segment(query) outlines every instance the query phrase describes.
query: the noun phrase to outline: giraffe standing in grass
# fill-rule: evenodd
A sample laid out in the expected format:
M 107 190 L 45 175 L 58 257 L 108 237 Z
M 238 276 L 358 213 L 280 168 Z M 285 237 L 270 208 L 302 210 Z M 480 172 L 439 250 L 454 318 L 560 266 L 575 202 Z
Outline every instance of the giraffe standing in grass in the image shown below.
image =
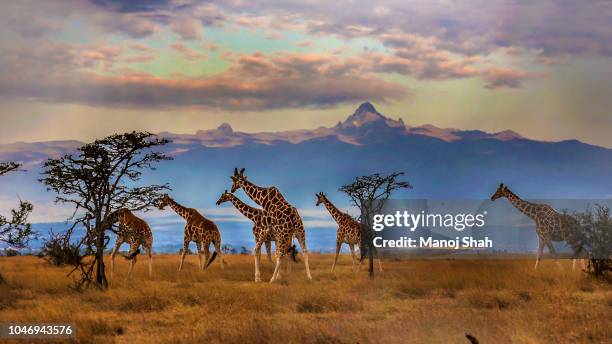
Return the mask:
M 140 251 L 140 246 L 143 246 L 147 252 L 149 260 L 149 277 L 152 277 L 152 247 L 153 239 L 151 230 L 148 224 L 143 220 L 134 215 L 129 209 L 123 208 L 110 213 L 107 219 L 107 226 L 109 227 L 118 222 L 118 228 L 116 241 L 110 257 L 111 265 L 111 279 L 114 271 L 114 258 L 120 247 L 124 242 L 130 244 L 130 253 L 126 258 L 130 260 L 130 265 L 127 278 L 131 276 L 136 260 L 137 256 Z
M 234 174 L 231 178 L 233 183 L 231 190 L 232 193 L 242 188 L 247 195 L 255 202 L 262 207 L 266 214 L 274 219 L 273 229 L 276 245 L 275 257 L 276 263 L 273 275 L 270 281 L 272 283 L 279 277 L 281 260 L 284 256 L 291 252 L 295 252 L 292 246 L 292 239 L 294 235 L 297 238 L 302 250 L 307 277 L 310 281 L 312 279 L 309 267 L 308 256 L 305 237 L 305 232 L 302 220 L 296 208 L 288 203 L 276 187 L 260 187 L 247 180 L 243 170 L 234 169 Z M 255 269 L 259 270 L 258 265 Z
M 337 262 L 342 243 L 348 244 L 350 249 L 353 267 L 355 267 L 355 256 L 354 249 L 355 245 L 360 245 L 361 239 L 361 228 L 360 223 L 356 221 L 348 214 L 340 211 L 327 197 L 323 192 L 321 192 L 317 194 L 316 193 L 317 199 L 316 207 L 323 203 L 338 225 L 336 240 L 336 252 L 333 265 L 332 266 L 332 271 L 334 273 Z M 379 271 L 382 271 L 382 266 L 380 258 L 379 256 L 378 259 Z M 361 266 L 361 260 L 358 265 Z
M 260 250 L 262 243 L 265 244 L 268 260 L 272 262 L 271 253 L 271 241 L 274 241 L 274 236 L 272 232 L 273 218 L 266 215 L 264 210 L 249 206 L 236 196 L 226 190 L 225 191 L 216 202 L 216 206 L 226 202 L 231 202 L 238 211 L 253 222 L 253 226 L 252 230 L 255 238 L 257 255 L 260 255 Z
M 159 210 L 163 210 L 166 206 L 170 206 L 174 211 L 186 221 L 184 232 L 183 248 L 178 271 L 181 271 L 188 248 L 191 241 L 196 243 L 200 269 L 205 269 L 212 263 L 218 254 L 220 263 L 222 270 L 224 267 L 221 250 L 221 240 L 220 233 L 215 223 L 201 215 L 196 209 L 182 206 L 167 195 L 164 195 L 159 206 Z M 204 251 L 206 264 L 205 266 L 202 261 L 201 251 L 202 247 Z M 215 250 L 211 257 L 209 245 L 214 244 Z
M 536 231 L 539 241 L 538 251 L 534 269 L 537 269 L 543 253 L 544 246 L 546 245 L 551 253 L 556 259 L 558 256 L 552 241 L 565 241 L 571 246 L 574 254 L 573 268 L 574 268 L 578 254 L 585 252 L 583 246 L 583 238 L 578 229 L 578 224 L 576 220 L 567 214 L 561 214 L 555 211 L 551 206 L 544 204 L 531 203 L 520 198 L 502 183 L 490 199 L 494 201 L 502 197 L 506 197 L 515 208 L 534 221 L 536 226 Z

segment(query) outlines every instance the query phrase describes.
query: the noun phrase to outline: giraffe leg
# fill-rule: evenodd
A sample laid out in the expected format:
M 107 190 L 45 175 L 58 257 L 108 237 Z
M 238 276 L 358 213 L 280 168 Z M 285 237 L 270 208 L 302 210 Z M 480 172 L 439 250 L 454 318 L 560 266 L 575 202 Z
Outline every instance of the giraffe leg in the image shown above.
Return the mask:
M 110 256 L 110 275 L 111 279 L 113 278 L 114 268 L 114 260 L 117 253 L 123 241 L 121 238 L 117 238 L 114 248 Z
M 221 250 L 220 247 L 221 247 L 221 243 L 220 239 L 217 239 L 214 244 L 215 250 L 215 252 L 218 256 L 220 263 L 221 270 L 224 270 L 224 263 Z
M 279 248 L 277 247 L 275 256 L 276 260 L 276 263 L 274 271 L 271 280 L 270 278 L 270 283 L 273 283 L 277 278 L 278 277 L 281 265 L 281 256 L 279 250 Z
M 349 244 L 350 251 L 352 260 L 352 265 L 354 271 L 356 266 L 355 263 L 355 257 L 354 244 Z
M 538 266 L 542 256 L 545 243 L 544 242 L 542 239 L 539 239 L 539 244 L 537 256 L 534 268 L 534 270 L 537 270 Z
M 184 262 L 185 256 L 189 247 L 190 240 L 188 238 L 184 238 L 184 241 L 183 248 L 180 260 L 178 271 L 181 271 L 182 267 Z
M 202 244 L 200 242 L 196 242 L 196 247 L 199 263 L 199 267 L 202 271 L 204 267 L 203 266 L 202 261 L 201 248 Z
M 260 268 L 260 263 L 261 247 L 261 243 L 259 240 L 256 244 L 255 248 L 253 250 L 254 259 L 255 263 L 255 282 L 259 282 L 261 281 Z
M 204 253 L 204 257 L 206 262 L 207 265 L 210 258 L 210 246 L 209 248 L 210 243 L 204 243 L 203 246 Z M 206 270 L 206 267 L 205 268 Z
M 152 262 L 153 258 L 152 257 L 152 246 L 149 246 L 147 249 L 148 256 L 149 262 L 149 277 L 151 278 L 153 273 Z
M 137 260 L 137 255 L 133 257 L 130 262 L 130 265 L 126 279 L 126 280 L 130 278 Z M 130 247 L 130 253 L 133 252 L 134 252 L 138 249 L 139 245 L 139 243 L 132 243 Z
M 281 236 L 276 238 L 276 243 L 275 258 L 276 262 L 274 271 L 271 279 L 270 280 L 270 284 L 280 278 L 281 271 L 282 259 L 288 251 L 288 249 L 291 245 L 292 241 L 291 237 L 285 238 Z M 278 232 L 281 232 L 282 228 L 278 228 Z
M 337 240 L 336 247 L 336 251 L 334 261 L 332 267 L 332 274 L 335 270 L 335 269 L 337 262 L 338 258 L 342 243 L 338 241 Z
M 288 274 L 290 273 L 292 269 L 293 261 L 292 256 L 296 253 L 292 251 L 287 251 L 289 252 L 286 252 L 284 258 L 286 262 L 286 273 Z M 289 246 L 291 249 L 291 250 L 295 249 L 293 244 L 293 240 L 292 238 Z M 280 276 L 280 271 L 279 274 Z
M 303 231 L 298 239 L 302 252 L 308 280 L 312 281 L 311 271 L 310 273 L 308 257 L 308 252 L 306 244 L 305 237 Z

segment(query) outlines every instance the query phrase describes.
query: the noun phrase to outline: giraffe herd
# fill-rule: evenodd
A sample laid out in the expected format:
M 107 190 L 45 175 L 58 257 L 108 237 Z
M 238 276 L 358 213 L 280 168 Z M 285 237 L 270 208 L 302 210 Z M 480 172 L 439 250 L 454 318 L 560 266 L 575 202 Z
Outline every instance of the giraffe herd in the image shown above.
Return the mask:
M 243 215 L 253 222 L 253 234 L 255 241 L 253 252 L 255 263 L 255 282 L 261 281 L 260 263 L 261 246 L 265 244 L 268 260 L 275 264 L 274 271 L 269 283 L 279 280 L 283 260 L 287 260 L 287 270 L 290 266 L 289 255 L 295 260 L 295 248 L 293 238 L 297 239 L 301 249 L 308 280 L 312 280 L 309 266 L 308 253 L 303 222 L 296 208 L 287 201 L 277 187 L 262 187 L 251 182 L 244 173 L 244 167 L 240 171 L 236 168 L 231 178 L 232 182 L 231 191 L 225 190 L 216 202 L 217 206 L 229 202 Z M 566 241 L 574 252 L 574 268 L 578 254 L 584 254 L 582 238 L 576 234 L 577 222 L 570 215 L 557 213 L 550 205 L 533 203 L 521 199 L 503 184 L 502 183 L 491 197 L 491 202 L 504 197 L 517 209 L 534 221 L 539 242 L 538 252 L 534 269 L 537 269 L 545 245 L 556 259 L 557 254 L 553 245 L 553 241 Z M 182 268 L 189 245 L 192 241 L 196 243 L 200 269 L 205 269 L 219 256 L 220 268 L 224 267 L 221 249 L 221 235 L 215 223 L 201 215 L 195 208 L 188 208 L 178 203 L 168 195 L 164 195 L 159 205 L 161 211 L 167 206 L 186 221 L 182 251 L 178 271 Z M 114 257 L 123 242 L 130 244 L 130 254 L 125 257 L 131 260 L 127 277 L 132 273 L 140 245 L 146 250 L 149 260 L 149 276 L 152 276 L 152 231 L 145 221 L 137 217 L 129 209 L 119 209 L 109 215 L 109 226 L 118 223 L 117 239 L 111 255 L 111 278 L 114 270 Z M 324 193 L 316 193 L 316 206 L 323 204 L 338 225 L 336 240 L 336 250 L 332 269 L 334 273 L 342 243 L 349 245 L 354 269 L 360 267 L 361 261 L 355 266 L 355 245 L 359 245 L 361 241 L 360 224 L 348 214 L 341 211 L 330 201 Z M 242 189 L 249 198 L 262 208 L 249 206 L 234 194 L 238 189 Z M 275 242 L 274 261 L 271 254 L 271 241 Z M 382 262 L 377 256 L 379 269 L 382 273 Z M 215 250 L 211 256 L 210 249 L 211 243 Z M 201 255 L 203 250 L 205 259 L 203 263 Z

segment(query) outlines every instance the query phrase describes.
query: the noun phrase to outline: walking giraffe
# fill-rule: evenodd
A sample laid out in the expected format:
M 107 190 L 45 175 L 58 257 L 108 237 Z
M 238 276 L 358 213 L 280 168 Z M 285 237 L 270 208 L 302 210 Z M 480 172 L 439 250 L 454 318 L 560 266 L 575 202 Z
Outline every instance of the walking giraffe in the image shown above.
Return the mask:
M 115 245 L 110 257 L 111 263 L 111 279 L 114 271 L 114 258 L 120 247 L 124 242 L 130 244 L 130 254 L 125 258 L 130 259 L 130 267 L 127 276 L 129 278 L 133 270 L 139 251 L 139 247 L 142 246 L 146 249 L 149 260 L 149 277 L 152 277 L 152 244 L 153 240 L 151 230 L 148 224 L 143 220 L 134 215 L 129 209 L 121 208 L 108 215 L 107 222 L 107 228 L 118 222 L 118 230 Z
M 557 260 L 558 256 L 552 241 L 565 241 L 572 247 L 573 253 L 573 268 L 575 267 L 576 259 L 579 253 L 584 253 L 583 242 L 583 238 L 578 229 L 578 224 L 576 220 L 567 214 L 561 214 L 557 212 L 550 206 L 546 204 L 542 204 L 532 203 L 521 199 L 502 183 L 491 197 L 491 200 L 494 201 L 502 197 L 506 197 L 515 208 L 533 220 L 536 226 L 536 232 L 539 242 L 537 257 L 534 268 L 537 269 L 543 253 L 545 244 L 553 255 Z
M 159 206 L 159 210 L 163 210 L 168 205 L 180 216 L 187 221 L 184 230 L 184 234 L 183 247 L 178 271 L 181 271 L 188 248 L 191 241 L 196 243 L 200 269 L 205 269 L 212 263 L 218 254 L 222 270 L 224 267 L 221 250 L 221 240 L 220 233 L 215 223 L 201 215 L 195 208 L 188 208 L 179 204 L 168 195 L 164 195 Z M 204 250 L 206 265 L 204 266 L 202 262 L 201 253 L 202 248 Z M 209 247 L 211 243 L 214 244 L 215 250 L 211 257 Z
M 327 197 L 323 192 L 316 193 L 317 199 L 316 207 L 323 203 L 338 225 L 336 240 L 336 252 L 333 265 L 332 266 L 332 271 L 334 273 L 337 262 L 342 243 L 348 244 L 350 249 L 353 267 L 355 267 L 355 260 L 354 245 L 360 245 L 361 241 L 361 228 L 360 223 L 356 221 L 348 214 L 340 211 Z M 378 259 L 379 271 L 382 271 L 382 266 L 380 258 L 379 256 Z M 360 266 L 362 262 L 360 259 L 359 266 Z
M 306 272 L 308 280 L 312 280 L 309 267 L 308 256 L 305 238 L 305 232 L 302 220 L 296 208 L 288 203 L 276 187 L 260 187 L 247 180 L 247 178 L 244 174 L 244 167 L 239 172 L 236 168 L 232 177 L 232 185 L 231 192 L 233 193 L 241 188 L 255 202 L 262 207 L 266 214 L 274 219 L 273 232 L 275 236 L 276 248 L 275 255 L 276 263 L 273 275 L 270 281 L 272 283 L 277 279 L 280 271 L 281 258 L 290 252 L 294 252 L 292 246 L 292 239 L 294 235 L 297 238 L 303 253 Z
M 271 243 L 274 239 L 273 226 L 274 219 L 266 214 L 264 210 L 252 207 L 246 204 L 236 196 L 226 190 L 225 191 L 216 202 L 216 206 L 229 201 L 232 203 L 237 210 L 254 223 L 252 230 L 254 235 L 256 244 L 253 253 L 255 260 L 255 281 L 257 282 L 261 281 L 259 268 L 259 264 L 261 253 L 261 245 L 265 244 L 267 254 L 269 261 L 272 261 L 271 254 Z
M 272 217 L 266 216 L 264 210 L 249 206 L 236 196 L 226 190 L 225 190 L 216 203 L 217 206 L 228 201 L 231 202 L 238 211 L 253 222 L 253 226 L 252 230 L 256 243 L 265 244 L 267 254 L 269 261 L 272 261 L 271 254 L 271 241 L 274 241 L 274 237 L 271 230 L 273 223 Z

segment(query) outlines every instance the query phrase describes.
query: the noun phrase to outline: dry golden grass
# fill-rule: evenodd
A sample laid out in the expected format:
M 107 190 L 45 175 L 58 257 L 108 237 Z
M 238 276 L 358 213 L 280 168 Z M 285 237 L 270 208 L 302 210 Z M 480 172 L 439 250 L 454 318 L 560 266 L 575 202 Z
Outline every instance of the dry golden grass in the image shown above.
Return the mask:
M 221 271 L 217 262 L 205 271 L 198 271 L 195 256 L 189 256 L 182 272 L 177 273 L 178 255 L 154 256 L 154 278 L 147 278 L 146 259 L 140 258 L 130 283 L 124 280 L 128 263 L 119 258 L 115 279 L 107 293 L 90 290 L 80 293 L 67 289 L 66 268 L 56 268 L 35 257 L 0 258 L 0 272 L 5 279 L 0 288 L 0 323 L 73 322 L 77 327 L 77 343 L 133 343 L 256 342 L 364 343 L 375 342 L 430 343 L 468 343 L 463 333 L 472 333 L 483 343 L 612 343 L 612 287 L 589 279 L 582 272 L 571 272 L 570 261 L 564 261 L 564 270 L 545 260 L 537 272 L 533 271 L 533 260 L 434 260 L 384 261 L 385 272 L 370 281 L 364 269 L 358 274 L 352 273 L 349 256 L 341 257 L 336 276 L 330 272 L 332 255 L 311 255 L 313 282 L 307 282 L 303 265 L 295 266 L 290 274 L 284 274 L 283 283 L 253 283 L 253 259 L 249 256 L 225 256 L 226 269 Z M 264 260 L 262 278 L 271 277 L 272 265 Z

